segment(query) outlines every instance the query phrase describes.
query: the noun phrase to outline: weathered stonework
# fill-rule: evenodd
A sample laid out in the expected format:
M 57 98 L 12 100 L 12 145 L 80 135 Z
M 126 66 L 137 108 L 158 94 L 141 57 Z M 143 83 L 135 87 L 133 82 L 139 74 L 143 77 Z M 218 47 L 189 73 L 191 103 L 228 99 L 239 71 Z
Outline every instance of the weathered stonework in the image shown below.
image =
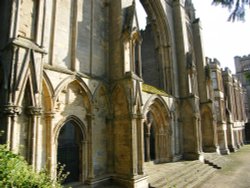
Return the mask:
M 0 15 L 5 21 L 0 30 L 0 97 L 0 129 L 4 130 L 5 134 L 0 141 L 7 144 L 10 149 L 24 156 L 37 172 L 46 166 L 52 177 L 57 176 L 57 163 L 65 163 L 70 174 L 65 183 L 76 182 L 95 185 L 109 180 L 113 180 L 127 187 L 146 188 L 148 184 L 144 168 L 147 162 L 163 163 L 185 159 L 202 159 L 203 152 L 226 151 L 237 149 L 243 144 L 242 125 L 244 121 L 240 84 L 236 81 L 231 82 L 239 101 L 234 103 L 234 110 L 226 111 L 227 107 L 225 101 L 230 94 L 223 90 L 213 91 L 209 67 L 204 57 L 201 40 L 201 30 L 199 20 L 195 18 L 194 9 L 191 1 L 176 1 L 146 0 L 141 2 L 147 13 L 148 24 L 145 31 L 140 31 L 138 24 L 138 17 L 133 0 L 122 0 L 74 1 L 62 0 L 48 1 L 16 0 L 12 1 L 2 0 L 0 4 Z M 219 106 L 214 105 L 219 100 Z

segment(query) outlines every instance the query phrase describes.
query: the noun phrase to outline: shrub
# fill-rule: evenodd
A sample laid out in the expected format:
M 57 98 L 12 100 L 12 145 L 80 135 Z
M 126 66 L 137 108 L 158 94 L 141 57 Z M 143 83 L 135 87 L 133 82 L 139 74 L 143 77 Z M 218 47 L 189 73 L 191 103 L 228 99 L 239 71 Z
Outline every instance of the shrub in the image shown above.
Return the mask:
M 0 145 L 0 187 L 11 188 L 31 188 L 29 187 L 36 188 L 46 188 L 53 187 L 57 188 L 62 187 L 60 184 L 62 178 L 59 178 L 59 182 L 58 180 L 52 180 L 47 173 L 46 170 L 42 170 L 41 172 L 37 173 L 33 171 L 31 166 L 24 160 L 24 158 L 19 155 L 15 154 L 7 149 L 5 145 Z

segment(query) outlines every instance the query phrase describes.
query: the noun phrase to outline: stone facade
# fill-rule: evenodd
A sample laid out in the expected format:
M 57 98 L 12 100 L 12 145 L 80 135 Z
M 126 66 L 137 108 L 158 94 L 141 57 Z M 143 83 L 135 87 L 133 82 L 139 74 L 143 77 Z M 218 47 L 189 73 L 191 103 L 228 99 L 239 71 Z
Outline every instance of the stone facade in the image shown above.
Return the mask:
M 246 56 L 239 57 L 239 56 L 234 57 L 236 72 L 236 76 L 241 83 L 242 83 L 242 87 L 244 88 L 245 98 L 245 110 L 248 120 L 248 121 L 245 128 L 246 140 L 249 144 L 250 140 L 250 125 L 249 121 L 250 117 L 250 82 L 249 78 L 250 72 L 250 55 Z
M 238 80 L 234 74 L 233 76 L 231 72 L 227 67 L 223 70 L 220 66 L 220 62 L 216 59 L 210 60 L 212 59 L 207 59 L 210 66 L 213 91 L 214 99 L 214 103 L 216 114 L 217 128 L 218 138 L 219 150 L 221 154 L 229 154 L 231 150 L 233 152 L 240 148 L 244 144 L 245 138 L 244 128 L 247 121 L 244 105 L 245 94 L 240 82 Z
M 244 111 L 237 101 L 237 116 L 235 116 L 236 111 L 227 111 L 225 94 L 222 84 L 219 93 L 212 89 L 210 69 L 204 57 L 202 46 L 200 21 L 195 16 L 191 0 L 179 1 L 146 0 L 141 2 L 147 13 L 148 24 L 145 31 L 140 31 L 134 1 L 130 0 L 117 0 L 79 1 L 58 0 L 52 1 L 16 0 L 12 1 L 2 0 L 0 4 L 0 14 L 4 21 L 4 27 L 0 27 L 0 88 L 1 106 L 0 124 L 5 133 L 1 139 L 11 150 L 24 156 L 37 172 L 46 166 L 53 177 L 57 176 L 57 163 L 64 163 L 70 174 L 66 182 L 78 182 L 95 185 L 111 179 L 128 187 L 148 188 L 147 175 L 143 169 L 147 162 L 163 163 L 185 159 L 203 159 L 203 152 L 229 153 L 228 147 L 238 147 L 243 144 L 242 137 L 242 124 Z M 242 92 L 239 84 L 235 83 L 238 93 Z

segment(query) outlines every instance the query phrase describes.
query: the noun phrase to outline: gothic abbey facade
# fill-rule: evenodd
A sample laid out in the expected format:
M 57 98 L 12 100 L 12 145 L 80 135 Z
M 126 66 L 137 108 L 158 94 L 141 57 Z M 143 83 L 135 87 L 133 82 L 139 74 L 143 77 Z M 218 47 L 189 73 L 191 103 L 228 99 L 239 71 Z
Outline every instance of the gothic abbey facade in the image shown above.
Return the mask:
M 203 159 L 203 152 L 216 152 L 220 154 L 227 154 L 238 149 L 243 144 L 244 138 L 243 132 L 246 119 L 243 107 L 242 91 L 240 85 L 236 83 L 229 72 L 222 72 L 215 63 L 206 61 L 202 46 L 200 21 L 195 16 L 191 0 L 140 0 L 148 16 L 146 29 L 141 31 L 138 26 L 138 15 L 133 0 L 53 0 L 0 0 L 0 12 L 2 23 L 0 30 L 0 111 L 0 129 L 6 133 L 0 138 L 13 152 L 22 154 L 37 172 L 46 166 L 53 178 L 57 175 L 57 163 L 66 164 L 66 169 L 70 174 L 66 182 L 80 182 L 93 185 L 111 179 L 129 187 L 148 188 L 147 177 L 144 169 L 146 162 L 165 163 L 182 159 Z

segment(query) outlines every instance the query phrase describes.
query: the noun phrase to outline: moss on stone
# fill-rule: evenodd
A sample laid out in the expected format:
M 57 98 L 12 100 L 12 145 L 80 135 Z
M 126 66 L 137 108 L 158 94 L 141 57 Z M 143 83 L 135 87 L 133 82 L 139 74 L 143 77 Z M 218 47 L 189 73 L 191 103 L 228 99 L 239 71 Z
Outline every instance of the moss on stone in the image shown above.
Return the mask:
M 153 94 L 158 94 L 159 95 L 168 97 L 169 96 L 166 92 L 155 87 L 147 84 L 142 84 L 142 91 Z

